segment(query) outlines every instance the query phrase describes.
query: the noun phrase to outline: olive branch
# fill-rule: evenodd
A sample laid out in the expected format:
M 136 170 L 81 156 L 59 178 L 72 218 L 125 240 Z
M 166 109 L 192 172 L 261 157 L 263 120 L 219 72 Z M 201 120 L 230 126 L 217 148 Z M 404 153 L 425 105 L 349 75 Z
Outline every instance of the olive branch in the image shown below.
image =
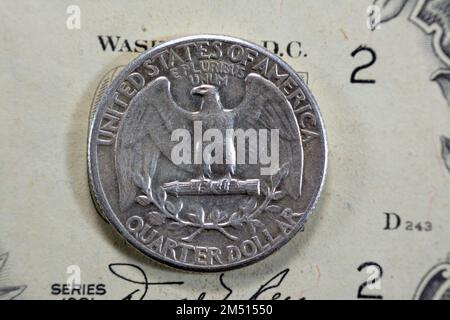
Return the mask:
M 270 177 L 268 184 L 262 180 L 261 185 L 261 192 L 264 198 L 259 204 L 255 196 L 250 198 L 247 202 L 240 206 L 238 210 L 230 214 L 223 213 L 215 207 L 208 215 L 201 206 L 196 214 L 195 212 L 182 213 L 183 203 L 181 200 L 175 202 L 168 199 L 167 193 L 163 188 L 159 187 L 156 193 L 153 189 L 152 182 L 152 178 L 149 174 L 145 182 L 141 184 L 141 194 L 135 198 L 136 203 L 144 207 L 153 206 L 158 210 L 147 211 L 147 217 L 153 225 L 161 225 L 166 224 L 168 229 L 172 231 L 186 227 L 190 227 L 195 229 L 191 234 L 181 239 L 182 241 L 190 242 L 201 233 L 206 230 L 213 230 L 219 232 L 229 239 L 237 241 L 239 238 L 229 232 L 228 228 L 238 229 L 246 225 L 252 234 L 256 234 L 257 229 L 265 226 L 257 217 L 263 212 L 278 213 L 291 209 L 282 207 L 275 205 L 270 205 L 272 201 L 277 201 L 282 199 L 286 196 L 286 192 L 278 188 L 283 179 L 288 173 L 288 167 L 285 163 L 277 173 Z

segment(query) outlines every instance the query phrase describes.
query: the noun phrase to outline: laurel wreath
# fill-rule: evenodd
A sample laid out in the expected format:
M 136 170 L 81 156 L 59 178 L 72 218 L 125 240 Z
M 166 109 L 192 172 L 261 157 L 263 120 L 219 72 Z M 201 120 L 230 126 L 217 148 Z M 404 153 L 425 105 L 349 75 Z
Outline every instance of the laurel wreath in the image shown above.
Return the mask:
M 286 192 L 279 189 L 279 185 L 288 173 L 288 165 L 283 165 L 276 174 L 272 175 L 267 183 L 264 181 L 261 182 L 261 192 L 264 197 L 262 201 L 258 201 L 257 197 L 250 198 L 246 203 L 230 214 L 224 213 L 215 207 L 208 215 L 201 206 L 198 213 L 190 212 L 182 214 L 183 204 L 182 200 L 174 201 L 169 200 L 167 193 L 163 188 L 157 188 L 156 193 L 153 189 L 152 182 L 152 178 L 149 174 L 144 187 L 141 186 L 141 194 L 135 198 L 136 202 L 143 207 L 153 206 L 157 209 L 146 213 L 148 219 L 151 224 L 159 226 L 165 224 L 168 230 L 178 230 L 185 227 L 190 227 L 195 230 L 188 236 L 182 238 L 183 241 L 190 242 L 201 233 L 206 230 L 213 230 L 219 232 L 233 241 L 240 239 L 229 232 L 229 228 L 237 229 L 246 226 L 252 234 L 256 234 L 257 229 L 266 226 L 257 218 L 262 212 L 277 213 L 284 213 L 288 212 L 293 215 L 292 209 L 288 208 L 284 208 L 278 205 L 271 205 L 271 202 L 281 200 L 286 196 Z

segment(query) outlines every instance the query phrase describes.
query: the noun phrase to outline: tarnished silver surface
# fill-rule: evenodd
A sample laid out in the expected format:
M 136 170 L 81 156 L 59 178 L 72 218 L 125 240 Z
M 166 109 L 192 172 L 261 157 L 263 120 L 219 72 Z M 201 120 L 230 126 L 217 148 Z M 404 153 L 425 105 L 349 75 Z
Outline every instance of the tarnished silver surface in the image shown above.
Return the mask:
M 173 40 L 144 53 L 124 68 L 104 95 L 94 115 L 90 131 L 88 153 L 90 186 L 98 208 L 129 243 L 148 256 L 175 267 L 199 271 L 219 271 L 246 265 L 264 258 L 287 242 L 304 224 L 317 201 L 322 187 L 326 170 L 327 154 L 325 131 L 317 104 L 306 86 L 289 66 L 267 50 L 242 40 L 224 36 L 200 35 Z

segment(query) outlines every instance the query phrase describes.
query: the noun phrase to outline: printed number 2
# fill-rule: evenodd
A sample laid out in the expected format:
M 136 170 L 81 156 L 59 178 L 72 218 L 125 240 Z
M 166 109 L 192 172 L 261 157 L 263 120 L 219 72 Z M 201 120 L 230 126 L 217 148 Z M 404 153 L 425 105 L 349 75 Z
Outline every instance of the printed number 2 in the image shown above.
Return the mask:
M 373 79 L 364 79 L 356 78 L 357 74 L 361 71 L 368 68 L 374 64 L 377 58 L 376 52 L 371 48 L 369 47 L 363 46 L 359 46 L 358 48 L 354 50 L 351 54 L 352 57 L 354 57 L 359 53 L 365 51 L 369 52 L 371 56 L 371 60 L 368 62 L 354 69 L 354 70 L 351 75 L 350 82 L 353 83 L 357 83 L 374 84 L 376 81 Z
M 383 299 L 382 295 L 365 294 L 363 291 L 367 288 L 368 289 L 381 289 L 381 279 L 383 275 L 383 268 L 378 264 L 374 262 L 366 262 L 362 264 L 356 269 L 360 272 L 365 269 L 369 275 L 368 279 L 359 286 L 357 297 L 359 299 Z

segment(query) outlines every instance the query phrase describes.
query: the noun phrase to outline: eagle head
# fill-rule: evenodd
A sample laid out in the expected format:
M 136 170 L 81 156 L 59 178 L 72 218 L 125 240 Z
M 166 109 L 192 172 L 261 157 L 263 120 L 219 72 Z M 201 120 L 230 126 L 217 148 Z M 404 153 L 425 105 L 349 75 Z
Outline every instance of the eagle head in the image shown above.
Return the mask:
M 202 85 L 194 87 L 191 91 L 191 95 L 200 95 L 202 98 L 202 102 L 200 106 L 200 110 L 209 111 L 219 111 L 223 110 L 223 106 L 220 102 L 220 97 L 216 86 L 206 84 L 202 84 Z

